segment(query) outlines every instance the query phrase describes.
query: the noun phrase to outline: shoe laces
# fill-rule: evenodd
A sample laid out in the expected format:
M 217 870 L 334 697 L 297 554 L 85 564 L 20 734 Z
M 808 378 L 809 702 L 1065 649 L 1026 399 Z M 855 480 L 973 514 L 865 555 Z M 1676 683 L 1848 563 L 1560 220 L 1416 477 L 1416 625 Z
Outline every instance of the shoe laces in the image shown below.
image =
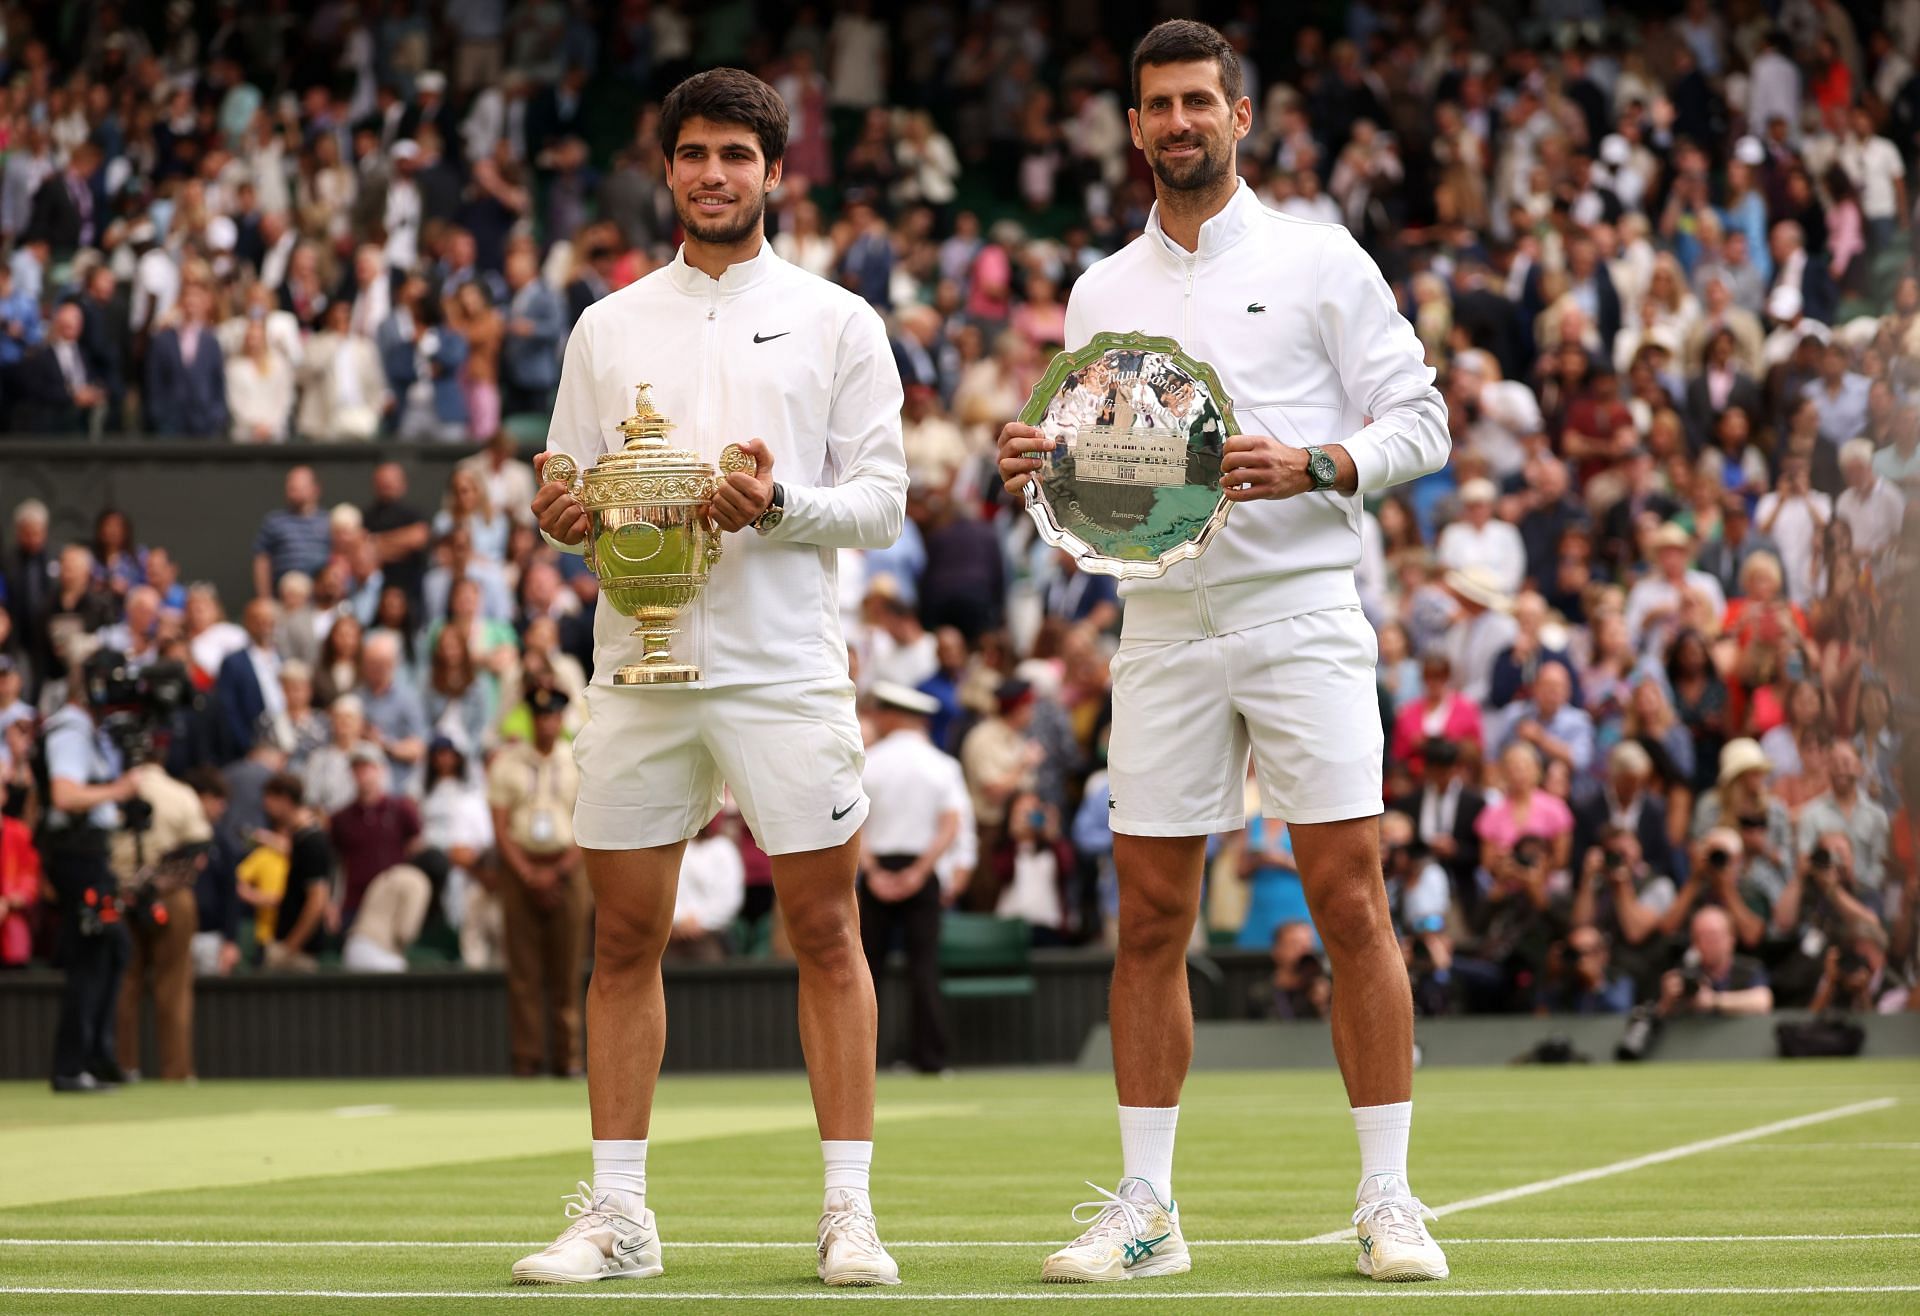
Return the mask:
M 564 1242 L 594 1228 L 609 1227 L 620 1233 L 615 1219 L 631 1220 L 631 1218 L 605 1204 L 586 1181 L 577 1181 L 575 1192 L 562 1197 L 564 1213 L 571 1222 L 555 1242 Z
M 1075 1242 L 1075 1246 L 1117 1237 L 1123 1235 L 1129 1239 L 1144 1236 L 1147 1228 L 1146 1208 L 1139 1203 L 1087 1181 L 1087 1185 L 1099 1194 L 1098 1198 L 1076 1205 L 1071 1213 L 1074 1221 L 1088 1226 Z M 1093 1210 L 1092 1217 L 1082 1214 Z
M 1418 1199 L 1410 1196 L 1379 1197 L 1359 1205 L 1353 1214 L 1353 1224 L 1357 1227 L 1364 1223 L 1369 1225 L 1376 1234 L 1383 1234 L 1394 1242 L 1417 1246 L 1432 1242 L 1424 1225 L 1425 1220 L 1438 1220 L 1437 1214 Z
M 857 1208 L 844 1208 L 824 1211 L 821 1222 L 820 1254 L 824 1257 L 829 1239 L 836 1235 L 851 1242 L 866 1251 L 876 1253 L 886 1251 L 877 1236 L 877 1221 L 871 1213 Z

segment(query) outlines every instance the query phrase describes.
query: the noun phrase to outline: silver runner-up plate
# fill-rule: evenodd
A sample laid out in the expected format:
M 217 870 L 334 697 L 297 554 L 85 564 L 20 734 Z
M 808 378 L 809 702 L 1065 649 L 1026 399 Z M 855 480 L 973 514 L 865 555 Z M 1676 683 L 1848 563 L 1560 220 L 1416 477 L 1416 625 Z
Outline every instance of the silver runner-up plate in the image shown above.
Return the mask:
M 1126 579 L 1159 577 L 1177 562 L 1197 557 L 1223 526 L 1231 506 L 1220 488 L 1225 441 L 1238 432 L 1229 400 L 1213 368 L 1184 353 L 1172 338 L 1102 331 L 1081 349 L 1056 355 L 1018 418 L 1056 441 L 1052 451 L 1032 454 L 1044 463 L 1024 488 L 1025 503 L 1044 541 L 1073 555 L 1082 570 Z

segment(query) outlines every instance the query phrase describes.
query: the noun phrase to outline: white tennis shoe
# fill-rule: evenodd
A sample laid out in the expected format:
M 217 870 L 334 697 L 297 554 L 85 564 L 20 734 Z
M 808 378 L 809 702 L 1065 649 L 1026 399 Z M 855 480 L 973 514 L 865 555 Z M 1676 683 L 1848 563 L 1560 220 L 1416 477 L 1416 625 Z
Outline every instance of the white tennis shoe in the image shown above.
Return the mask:
M 577 1284 L 606 1279 L 649 1278 L 663 1274 L 660 1240 L 653 1211 L 643 1208 L 637 1219 L 617 1208 L 607 1194 L 596 1195 L 588 1183 L 579 1182 L 576 1193 L 563 1199 L 570 1224 L 549 1247 L 515 1262 L 511 1273 L 515 1284 Z
M 1073 1220 L 1088 1226 L 1078 1238 L 1044 1260 L 1041 1280 L 1048 1283 L 1082 1283 L 1126 1280 L 1184 1273 L 1191 1269 L 1191 1259 L 1181 1231 L 1177 1204 L 1161 1201 L 1156 1190 L 1143 1179 L 1123 1179 L 1114 1193 L 1089 1183 L 1100 1197 L 1074 1207 Z
M 1450 1273 L 1444 1254 L 1428 1232 L 1425 1221 L 1438 1218 L 1411 1194 L 1405 1182 L 1394 1175 L 1377 1175 L 1367 1181 L 1353 1219 L 1360 1248 L 1355 1267 L 1362 1276 L 1381 1281 L 1396 1282 L 1446 1279 Z
M 856 1287 L 895 1285 L 900 1282 L 898 1265 L 878 1239 L 877 1223 L 864 1195 L 836 1189 L 828 1191 L 818 1229 L 818 1276 L 826 1285 Z

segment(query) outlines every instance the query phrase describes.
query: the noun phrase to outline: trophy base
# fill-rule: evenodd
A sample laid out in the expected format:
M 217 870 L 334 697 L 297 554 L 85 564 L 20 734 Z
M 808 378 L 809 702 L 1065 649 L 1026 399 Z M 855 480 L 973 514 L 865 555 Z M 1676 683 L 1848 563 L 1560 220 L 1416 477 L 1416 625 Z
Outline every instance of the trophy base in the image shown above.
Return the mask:
M 700 669 L 695 665 L 679 663 L 639 663 L 620 666 L 613 676 L 613 684 L 618 686 L 686 683 L 697 681 L 701 678 Z
M 612 684 L 619 686 L 681 686 L 687 682 L 701 678 L 701 670 L 689 663 L 630 663 L 612 674 Z

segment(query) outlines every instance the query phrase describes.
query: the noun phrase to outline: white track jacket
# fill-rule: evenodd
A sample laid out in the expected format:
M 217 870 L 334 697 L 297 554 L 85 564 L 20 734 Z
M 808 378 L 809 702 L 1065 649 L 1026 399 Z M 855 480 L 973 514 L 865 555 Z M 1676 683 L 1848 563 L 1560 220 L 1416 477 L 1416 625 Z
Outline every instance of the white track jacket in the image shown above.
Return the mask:
M 1371 493 L 1437 470 L 1449 459 L 1447 413 L 1413 328 L 1399 312 L 1380 272 L 1343 226 L 1301 220 L 1265 209 L 1243 180 L 1229 205 L 1202 226 L 1197 251 L 1189 254 L 1163 234 L 1156 205 L 1142 237 L 1090 268 L 1072 287 L 1065 318 L 1066 347 L 1073 350 L 1103 330 L 1173 336 L 1188 354 L 1213 366 L 1228 394 L 1241 432 L 1270 435 L 1294 447 L 1342 442 L 1357 464 L 1359 494 Z M 1361 499 L 1329 491 L 1236 504 L 1220 534 L 1198 559 L 1178 564 L 1160 579 L 1124 581 L 1124 640 L 1184 640 L 1240 631 L 1308 612 L 1359 603 L 1354 574 L 1361 552 Z
M 717 281 L 676 255 L 673 262 L 588 307 L 568 339 L 547 450 L 567 453 L 585 470 L 625 441 L 615 427 L 633 412 L 636 383 L 648 382 L 655 407 L 676 424 L 669 442 L 715 464 L 726 444 L 762 438 L 774 457 L 773 477 L 785 488 L 784 520 L 765 537 L 750 529 L 724 535 L 722 555 L 695 601 L 681 611 L 672 654 L 702 667 L 704 687 L 846 677 L 849 662 L 839 620 L 836 549 L 888 547 L 902 531 L 908 482 L 901 435 L 902 388 L 882 320 L 860 297 L 787 263 L 764 243 L 757 258 L 729 266 Z M 642 656 L 632 621 L 600 599 L 595 619 L 595 684 L 608 684 L 616 667 Z

